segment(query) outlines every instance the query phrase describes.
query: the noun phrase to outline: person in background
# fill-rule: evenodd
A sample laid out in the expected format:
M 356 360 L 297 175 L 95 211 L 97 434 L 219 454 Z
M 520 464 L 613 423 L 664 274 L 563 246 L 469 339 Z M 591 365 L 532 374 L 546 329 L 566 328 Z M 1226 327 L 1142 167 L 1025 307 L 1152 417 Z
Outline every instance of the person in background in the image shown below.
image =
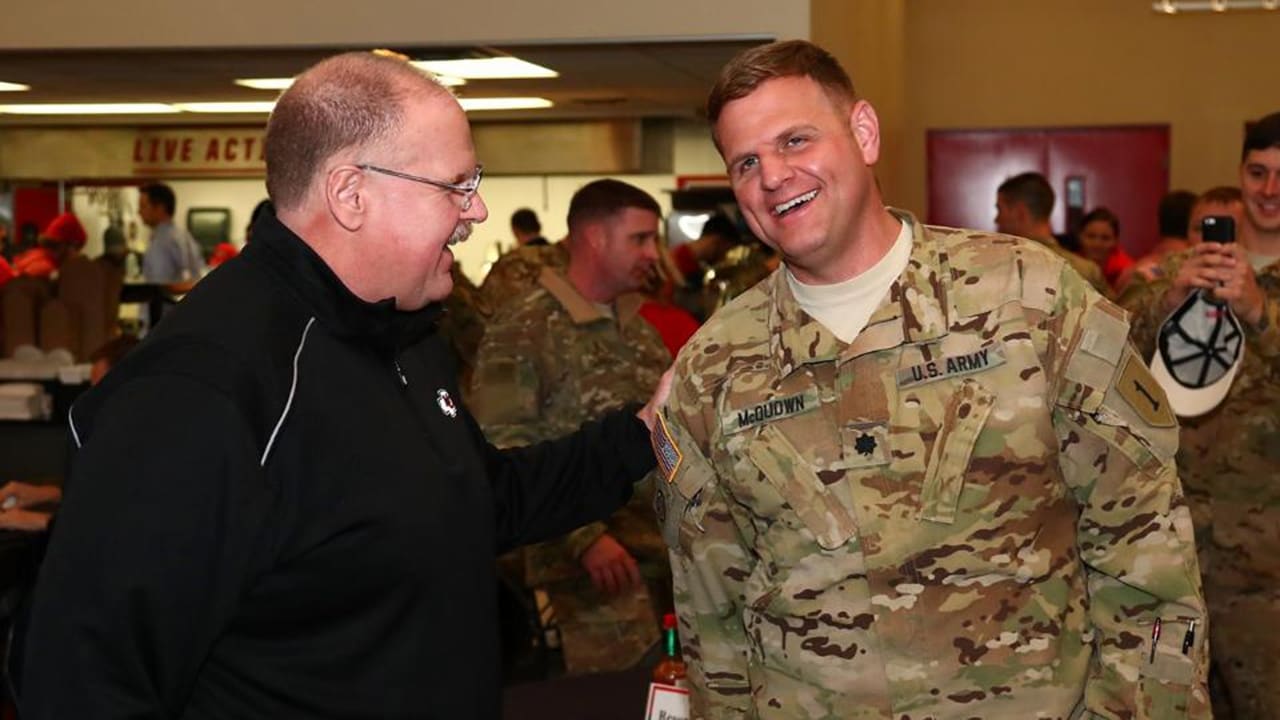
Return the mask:
M 12 481 L 0 488 L 0 529 L 10 529 L 28 531 L 45 531 L 52 516 L 52 509 L 62 500 L 61 488 L 55 485 L 41 485 Z M 91 385 L 97 385 L 111 368 L 138 344 L 138 339 L 130 335 L 124 335 L 109 341 L 89 356 L 91 367 L 89 381 Z
M 647 279 L 644 287 L 641 292 L 645 298 L 639 309 L 639 314 L 657 330 L 671 356 L 675 357 L 683 346 L 699 327 L 700 323 L 695 316 L 675 301 L 677 287 L 671 276 L 674 272 L 672 265 L 660 259 Z
M 300 74 L 276 102 L 265 133 L 266 185 L 276 211 L 261 218 L 246 249 L 200 283 L 103 382 L 80 397 L 67 417 L 75 444 L 63 500 L 20 636 L 26 639 L 11 666 L 20 716 L 25 719 L 143 717 L 230 718 L 373 717 L 497 719 L 500 711 L 494 560 L 498 550 L 553 537 L 614 512 L 655 464 L 646 429 L 666 394 L 660 387 L 645 410 L 631 405 L 554 442 L 501 452 L 488 443 L 460 400 L 452 358 L 435 329 L 440 303 L 451 290 L 452 251 L 489 212 L 478 192 L 481 176 L 465 112 L 434 77 L 401 60 L 354 52 L 327 59 Z
M 1179 190 L 1168 193 L 1162 197 L 1158 206 L 1158 220 L 1160 239 L 1140 258 L 1135 259 L 1134 264 L 1121 273 L 1115 284 L 1118 291 L 1123 292 L 1136 275 L 1149 282 L 1154 279 L 1152 273 L 1167 256 L 1185 249 L 1190 246 L 1189 237 L 1192 209 L 1197 200 L 1197 194 L 1184 190 Z
M 1133 259 L 1124 251 L 1119 242 L 1120 234 L 1119 218 L 1111 211 L 1104 207 L 1098 207 L 1086 214 L 1082 220 L 1078 237 L 1082 256 L 1096 264 L 1102 270 L 1104 278 L 1110 286 L 1115 287 L 1121 274 L 1134 263 Z
M 1168 272 L 1175 272 L 1186 250 L 1202 242 L 1201 224 L 1204 218 L 1211 215 L 1223 215 L 1232 217 L 1238 229 L 1244 221 L 1244 206 L 1242 194 L 1239 188 L 1231 186 L 1217 186 L 1206 191 L 1195 199 L 1189 209 L 1187 236 L 1179 240 L 1177 244 L 1169 241 L 1163 243 L 1166 248 L 1178 248 L 1159 254 L 1152 252 L 1135 262 L 1127 276 L 1122 274 L 1119 287 L 1122 301 L 1131 288 L 1137 288 L 1134 292 L 1140 292 L 1143 287 L 1160 279 L 1169 277 Z
M 707 271 L 724 259 L 728 252 L 741 242 L 741 233 L 733 221 L 727 216 L 721 213 L 717 213 L 709 218 L 704 225 L 698 238 L 680 245 L 673 249 L 670 254 L 685 286 L 696 289 L 702 288 Z
M 40 485 L 11 480 L 0 487 L 0 530 L 17 530 L 27 532 L 42 532 L 47 530 L 55 506 L 60 502 L 62 496 L 61 489 L 55 485 Z
M 139 344 L 139 339 L 135 335 L 124 334 L 110 340 L 90 354 L 88 360 L 91 366 L 89 380 L 92 387 L 98 385 L 110 370 L 114 367 Z
M 217 244 L 209 257 L 208 265 L 211 270 L 239 254 L 239 250 L 231 243 L 225 242 Z M 251 241 L 255 223 L 265 214 L 271 212 L 271 204 L 269 199 L 263 199 L 252 209 L 245 231 L 245 245 Z
M 1186 190 L 1176 190 L 1168 193 L 1160 199 L 1157 212 L 1160 237 L 1149 252 L 1160 255 L 1164 255 L 1182 250 L 1188 247 L 1188 239 L 1191 226 L 1190 222 L 1192 209 L 1198 198 L 1196 193 Z
M 1240 191 L 1220 187 L 1201 196 L 1192 212 L 1191 247 L 1167 257 L 1153 281 L 1135 279 L 1120 300 L 1132 316 L 1132 340 L 1148 358 L 1155 353 L 1159 328 L 1192 292 L 1206 292 L 1229 305 L 1243 332 L 1244 358 L 1225 399 L 1214 409 L 1201 416 L 1182 419 L 1178 456 L 1205 562 L 1205 590 L 1211 614 L 1212 650 L 1216 668 L 1226 683 L 1226 697 L 1215 697 L 1215 715 L 1242 720 L 1274 718 L 1280 705 L 1280 639 L 1265 629 L 1280 626 L 1280 454 L 1277 450 L 1280 431 L 1280 237 L 1280 111 L 1258 121 L 1246 132 L 1239 165 Z M 1211 213 L 1237 217 L 1235 243 L 1202 242 L 1198 221 Z
M 657 331 L 638 314 L 642 289 L 658 261 L 660 205 L 645 191 L 619 180 L 603 179 L 586 184 L 573 195 L 567 216 L 569 265 L 563 273 L 544 267 L 535 288 L 496 314 L 486 328 L 479 354 L 470 397 L 478 420 L 493 443 L 506 448 L 546 441 L 618 407 L 644 398 L 672 361 Z M 665 550 L 653 516 L 652 481 L 644 482 L 627 505 L 605 520 L 585 525 L 558 539 L 521 549 L 526 587 L 545 590 L 556 613 L 567 673 L 574 675 L 626 669 L 635 665 L 658 640 L 658 620 L 669 605 L 669 574 Z
M 162 183 L 153 183 L 140 187 L 138 213 L 140 218 L 152 231 L 150 241 L 143 258 L 143 275 L 146 282 L 160 284 L 190 284 L 198 280 L 205 268 L 200 247 L 192 236 L 185 230 L 177 227 L 173 220 L 176 207 L 176 197 L 171 187 Z
M 1188 234 L 1186 249 L 1199 244 L 1203 241 L 1203 219 L 1209 216 L 1226 216 L 1232 218 L 1235 226 L 1239 231 L 1243 229 L 1247 220 L 1243 193 L 1239 187 L 1229 186 L 1220 186 L 1209 189 L 1200 195 L 1193 206 L 1190 217 L 1191 224 Z
M 569 244 L 565 242 L 556 242 L 545 245 L 535 245 L 515 247 L 505 253 L 491 266 L 480 287 L 480 300 L 492 313 L 497 313 L 538 286 L 538 280 L 544 268 L 562 273 L 568 266 L 570 258 Z
M 516 242 L 516 247 L 533 246 L 545 246 L 549 243 L 541 234 L 541 225 L 536 213 L 531 208 L 520 208 L 513 213 L 510 219 L 511 230 Z
M 9 246 L 9 230 L 7 222 L 2 218 L 0 218 L 0 290 L 16 275 L 8 259 L 11 249 Z
M 1008 178 L 998 187 L 996 200 L 997 214 L 995 220 L 997 232 L 1033 240 L 1049 248 L 1059 255 L 1097 290 L 1108 298 L 1111 292 L 1100 267 L 1063 247 L 1052 233 L 1050 220 L 1056 199 L 1053 189 L 1043 175 L 1035 172 L 1026 172 Z
M 731 219 L 722 213 L 716 213 L 710 217 L 702 227 L 699 237 L 679 245 L 667 252 L 662 265 L 665 271 L 674 275 L 673 299 L 676 304 L 688 312 L 698 322 L 704 321 L 723 301 L 722 284 L 718 282 L 720 266 L 731 250 L 741 242 L 741 233 Z
M 1016 237 L 922 225 L 910 213 L 885 207 L 874 176 L 882 145 L 878 116 L 831 54 L 803 40 L 752 47 L 730 61 L 711 90 L 706 113 L 735 195 L 753 233 L 782 254 L 783 268 L 718 311 L 679 354 L 671 398 L 652 435 L 662 474 L 655 501 L 671 555 L 676 602 L 691 691 L 691 718 L 812 718 L 1209 718 L 1204 610 L 1191 524 L 1173 463 L 1178 431 L 1163 392 L 1129 345 L 1126 314 L 1099 294 L 1055 250 Z
M 479 289 L 464 272 L 460 263 L 454 263 L 451 268 L 453 288 L 443 303 L 443 311 L 438 330 L 453 350 L 458 366 L 459 386 L 469 394 L 482 338 L 492 313 L 480 297 Z
M 16 274 L 30 277 L 55 278 L 59 269 L 70 257 L 79 253 L 86 243 L 87 235 L 77 217 L 72 212 L 64 212 L 53 219 L 39 234 L 38 245 L 23 252 L 14 259 L 13 268 Z

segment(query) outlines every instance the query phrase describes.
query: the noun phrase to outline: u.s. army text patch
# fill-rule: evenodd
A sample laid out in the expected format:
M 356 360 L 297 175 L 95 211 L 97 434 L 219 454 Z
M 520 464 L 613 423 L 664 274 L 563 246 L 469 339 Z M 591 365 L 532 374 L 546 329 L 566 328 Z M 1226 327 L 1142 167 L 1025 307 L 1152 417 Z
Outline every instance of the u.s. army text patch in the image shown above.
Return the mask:
M 973 352 L 947 356 L 915 365 L 900 369 L 897 375 L 898 388 L 906 388 L 986 370 L 1003 364 L 1005 360 L 1003 348 L 997 344 Z

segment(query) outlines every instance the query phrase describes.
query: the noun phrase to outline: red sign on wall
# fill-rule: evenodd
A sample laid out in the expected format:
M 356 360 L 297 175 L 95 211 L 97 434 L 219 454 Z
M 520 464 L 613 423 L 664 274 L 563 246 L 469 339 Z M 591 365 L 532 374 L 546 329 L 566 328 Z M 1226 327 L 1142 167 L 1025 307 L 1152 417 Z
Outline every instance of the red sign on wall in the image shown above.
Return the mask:
M 265 132 L 264 128 L 231 128 L 227 129 L 141 129 L 133 139 L 132 156 L 133 175 L 147 177 L 192 177 L 207 176 L 230 177 L 260 177 L 265 171 L 263 140 Z

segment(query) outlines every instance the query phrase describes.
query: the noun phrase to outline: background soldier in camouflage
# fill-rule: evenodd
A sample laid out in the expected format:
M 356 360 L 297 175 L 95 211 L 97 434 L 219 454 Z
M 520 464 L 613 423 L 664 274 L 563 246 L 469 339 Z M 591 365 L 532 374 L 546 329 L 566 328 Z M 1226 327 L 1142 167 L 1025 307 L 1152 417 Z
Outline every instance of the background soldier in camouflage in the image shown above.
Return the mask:
M 709 116 L 739 202 L 757 235 L 780 250 L 786 267 L 718 312 L 679 354 L 675 390 L 653 438 L 664 478 L 657 490 L 673 573 L 695 718 L 1207 718 L 1205 621 L 1191 525 L 1174 467 L 1177 427 L 1160 390 L 1126 340 L 1125 313 L 1100 296 L 1056 254 L 1019 238 L 920 226 L 908 213 L 884 209 L 871 169 L 879 154 L 879 120 L 829 53 L 798 40 L 750 49 L 727 66 L 709 99 Z
M 659 206 L 645 191 L 615 180 L 600 180 L 582 187 L 571 200 L 568 219 L 571 260 L 564 274 L 544 266 L 533 289 L 499 313 L 487 329 L 473 386 L 473 407 L 490 440 L 500 446 L 522 445 L 553 438 L 612 408 L 645 399 L 672 360 L 656 330 L 637 313 L 643 298 L 632 293 L 642 286 L 657 260 Z M 547 590 L 558 619 L 566 666 L 571 675 L 632 667 L 658 639 L 657 611 L 670 607 L 669 568 L 652 509 L 652 478 L 638 485 L 632 501 L 606 521 L 583 527 L 562 539 L 523 548 L 525 583 Z
M 1196 288 L 1204 288 L 1229 304 L 1246 332 L 1243 364 L 1225 401 L 1205 416 L 1184 421 L 1179 462 L 1192 501 L 1205 567 L 1205 588 L 1214 628 L 1212 652 L 1226 685 L 1236 719 L 1275 718 L 1280 711 L 1280 643 L 1272 629 L 1280 625 L 1280 353 L 1280 112 L 1258 122 L 1246 136 L 1240 171 L 1245 213 L 1234 246 L 1203 242 L 1166 260 L 1155 282 L 1135 280 L 1121 301 L 1133 314 L 1132 339 L 1148 357 L 1154 352 L 1157 332 L 1166 317 Z
M 557 242 L 545 245 L 533 245 L 516 247 L 501 256 L 491 267 L 480 288 L 480 300 L 495 313 L 537 287 L 539 277 L 544 267 L 562 273 L 569 264 L 569 251 L 567 242 Z
M 1100 293 L 1111 298 L 1111 289 L 1106 281 L 1101 268 L 1097 264 L 1066 248 L 1054 236 L 1051 229 L 1050 218 L 1056 199 L 1053 189 L 1044 176 L 1034 172 L 1025 172 L 1007 179 L 999 187 L 997 193 L 997 215 L 995 219 L 998 232 L 1034 240 L 1049 248 L 1059 255 Z
M 460 264 L 456 263 L 451 267 L 453 288 L 443 302 L 444 312 L 440 321 L 439 332 L 449 343 L 458 361 L 459 387 L 468 389 L 474 369 L 476 357 L 486 324 L 491 312 L 479 295 L 479 290 L 462 270 Z

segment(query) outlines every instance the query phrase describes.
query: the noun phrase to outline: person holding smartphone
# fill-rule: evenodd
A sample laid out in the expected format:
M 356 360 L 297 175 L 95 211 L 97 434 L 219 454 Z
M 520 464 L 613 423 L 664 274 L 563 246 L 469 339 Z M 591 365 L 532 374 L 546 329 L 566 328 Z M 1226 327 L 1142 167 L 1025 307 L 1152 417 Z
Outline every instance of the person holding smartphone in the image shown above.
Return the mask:
M 1192 507 L 1210 616 L 1211 651 L 1225 691 L 1214 696 L 1215 716 L 1242 719 L 1274 717 L 1274 708 L 1280 707 L 1280 636 L 1260 630 L 1280 625 L 1280 454 L 1275 450 L 1280 424 L 1280 252 L 1280 111 L 1251 124 L 1244 141 L 1239 172 L 1244 211 L 1239 223 L 1228 212 L 1202 218 L 1203 241 L 1165 261 L 1163 273 L 1153 281 L 1135 280 L 1120 301 L 1132 314 L 1131 340 L 1151 358 L 1161 325 L 1194 292 L 1200 292 L 1233 312 L 1244 337 L 1243 359 L 1226 396 L 1216 408 L 1196 417 L 1182 418 L 1177 464 Z

